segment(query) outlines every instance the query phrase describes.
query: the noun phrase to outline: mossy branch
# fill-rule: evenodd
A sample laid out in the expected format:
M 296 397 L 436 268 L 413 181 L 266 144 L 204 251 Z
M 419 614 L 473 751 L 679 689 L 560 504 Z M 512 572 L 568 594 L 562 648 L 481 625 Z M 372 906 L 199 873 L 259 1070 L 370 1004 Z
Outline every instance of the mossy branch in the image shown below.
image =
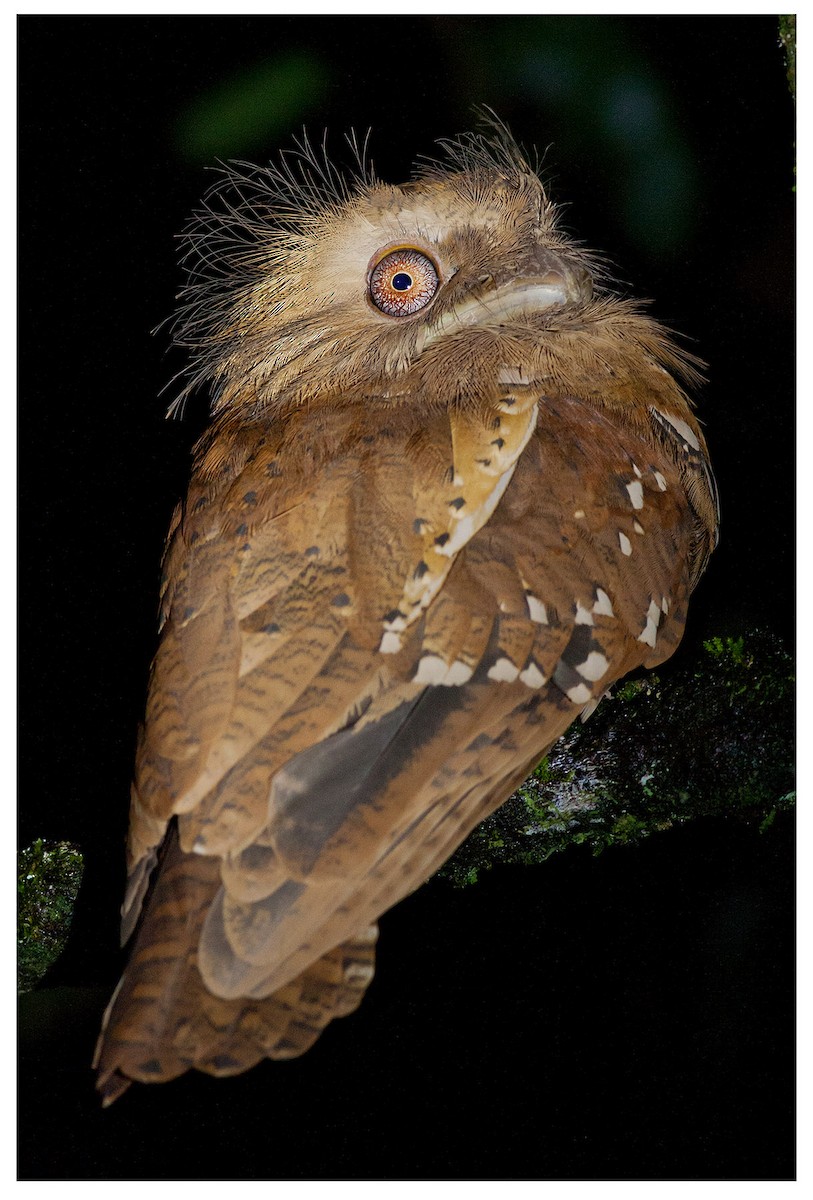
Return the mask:
M 459 885 L 475 882 L 480 872 L 498 863 L 536 863 L 573 844 L 588 843 L 596 854 L 607 847 L 637 841 L 650 834 L 699 817 L 726 814 L 767 828 L 778 810 L 791 806 L 794 798 L 792 711 L 794 692 L 792 661 L 773 635 L 758 630 L 738 638 L 714 637 L 703 644 L 701 657 L 690 665 L 624 681 L 605 699 L 587 723 L 574 725 L 554 747 L 525 784 L 503 806 L 476 829 L 439 873 Z

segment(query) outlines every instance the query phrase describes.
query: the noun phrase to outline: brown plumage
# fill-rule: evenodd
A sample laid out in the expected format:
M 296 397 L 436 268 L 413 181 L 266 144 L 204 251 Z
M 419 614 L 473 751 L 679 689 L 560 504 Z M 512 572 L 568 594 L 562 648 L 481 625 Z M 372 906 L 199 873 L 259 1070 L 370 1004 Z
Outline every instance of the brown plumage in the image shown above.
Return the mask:
M 561 233 L 541 183 L 507 133 L 500 129 L 445 145 L 446 156 L 401 188 L 382 185 L 363 167 L 349 183 L 307 148 L 278 168 L 229 171 L 189 230 L 190 277 L 175 339 L 192 350 L 188 388 L 214 384 L 214 424 L 197 449 L 189 495 L 174 515 L 166 552 L 160 644 L 153 668 L 132 793 L 124 935 L 138 928 L 129 964 L 107 1013 L 97 1052 L 98 1086 L 108 1104 L 132 1081 L 166 1081 L 191 1068 L 224 1075 L 305 1051 L 331 1019 L 354 1010 L 372 976 L 377 917 L 434 872 L 474 826 L 512 793 L 555 739 L 627 671 L 668 658 L 682 635 L 688 597 L 716 540 L 716 502 L 703 437 L 675 375 L 693 374 L 662 328 L 606 289 L 593 259 Z

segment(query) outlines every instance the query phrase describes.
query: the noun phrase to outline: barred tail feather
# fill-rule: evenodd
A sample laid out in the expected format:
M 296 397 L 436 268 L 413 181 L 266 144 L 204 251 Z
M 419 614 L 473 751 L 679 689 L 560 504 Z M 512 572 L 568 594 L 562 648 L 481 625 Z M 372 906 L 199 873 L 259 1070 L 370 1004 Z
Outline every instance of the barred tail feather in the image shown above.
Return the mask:
M 219 859 L 182 853 L 173 827 L 136 938 L 131 960 L 106 1011 L 92 1066 L 98 1071 L 97 1086 L 106 1107 L 113 1102 L 134 1082 L 166 1082 L 193 1068 L 219 1077 L 243 1072 L 264 1058 L 285 1059 L 305 1053 L 332 1019 L 349 1014 L 358 1006 L 374 973 L 375 924 L 318 959 L 296 978 L 267 997 L 223 999 L 206 990 L 197 968 L 197 947 L 203 921 L 220 884 Z

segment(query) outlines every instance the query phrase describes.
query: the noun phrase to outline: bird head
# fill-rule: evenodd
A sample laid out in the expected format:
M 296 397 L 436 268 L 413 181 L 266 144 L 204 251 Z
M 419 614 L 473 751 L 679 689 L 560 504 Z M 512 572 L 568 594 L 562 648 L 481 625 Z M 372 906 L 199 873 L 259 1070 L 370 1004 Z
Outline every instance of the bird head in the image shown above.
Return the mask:
M 503 126 L 494 126 L 489 135 L 471 134 L 443 144 L 444 159 L 423 164 L 412 181 L 398 188 L 378 181 L 360 151 L 356 175 L 343 176 L 305 140 L 278 164 L 259 169 L 237 164 L 225 170 L 186 232 L 188 280 L 175 330 L 175 341 L 193 351 L 185 393 L 208 379 L 215 383 L 214 411 L 236 407 L 266 413 L 343 397 L 391 405 L 419 390 L 428 403 L 473 402 L 508 371 L 518 371 L 539 346 L 541 331 L 558 329 L 591 304 L 598 270 L 594 259 L 557 228 L 556 210 L 526 157 Z

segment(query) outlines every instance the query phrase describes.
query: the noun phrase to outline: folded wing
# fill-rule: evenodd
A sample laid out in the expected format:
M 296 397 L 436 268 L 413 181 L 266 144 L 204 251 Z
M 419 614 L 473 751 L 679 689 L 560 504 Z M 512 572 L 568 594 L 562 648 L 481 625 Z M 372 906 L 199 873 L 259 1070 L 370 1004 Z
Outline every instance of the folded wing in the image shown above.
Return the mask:
M 420 422 L 402 405 L 388 419 L 352 406 L 334 419 L 328 438 L 317 414 L 294 414 L 276 437 L 250 428 L 224 454 L 223 435 L 205 452 L 168 547 L 162 642 L 155 662 L 133 793 L 126 931 L 133 927 L 162 843 L 169 838 L 122 991 L 112 1005 L 102 1062 L 103 1076 L 168 1077 L 194 1065 L 220 1074 L 305 1048 L 329 1019 L 355 1007 L 372 973 L 372 929 L 377 916 L 431 875 L 478 822 L 508 797 L 555 739 L 622 674 L 668 657 L 681 637 L 697 545 L 710 536 L 684 487 L 685 466 L 656 432 L 619 430 L 591 404 L 526 397 L 517 425 L 486 413 L 475 430 L 448 412 Z M 201 1035 L 199 1011 L 218 1007 L 219 1039 Z M 515 448 L 496 470 L 478 448 L 486 434 L 498 453 Z M 294 988 L 291 1012 L 303 1003 L 298 1040 L 280 998 Z M 695 488 L 707 495 L 700 455 Z

